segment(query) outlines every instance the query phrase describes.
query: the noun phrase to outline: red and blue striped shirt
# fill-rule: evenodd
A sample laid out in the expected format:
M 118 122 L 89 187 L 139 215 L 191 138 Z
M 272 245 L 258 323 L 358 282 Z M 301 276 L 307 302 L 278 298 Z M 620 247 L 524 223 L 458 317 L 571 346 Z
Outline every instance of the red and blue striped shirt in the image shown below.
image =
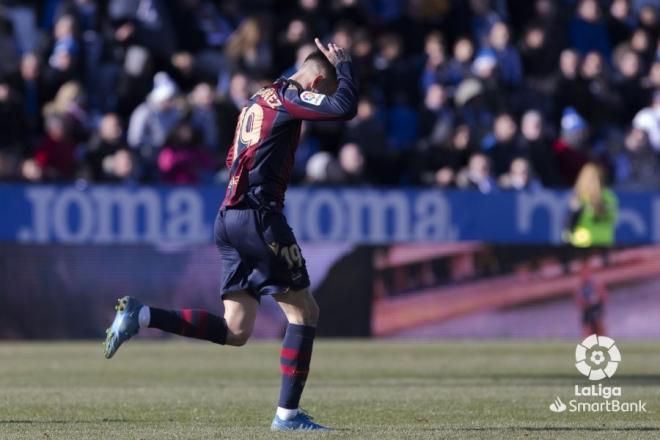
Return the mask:
M 356 113 L 358 96 L 350 62 L 343 62 L 336 66 L 338 87 L 333 95 L 324 95 L 302 90 L 298 84 L 286 79 L 281 79 L 255 93 L 240 113 L 232 146 L 227 157 L 227 167 L 231 170 L 226 195 L 221 207 L 225 208 L 240 205 L 247 197 L 274 210 L 281 211 L 284 203 L 284 195 L 288 185 L 300 134 L 302 121 L 307 120 L 317 121 L 346 120 L 351 119 Z

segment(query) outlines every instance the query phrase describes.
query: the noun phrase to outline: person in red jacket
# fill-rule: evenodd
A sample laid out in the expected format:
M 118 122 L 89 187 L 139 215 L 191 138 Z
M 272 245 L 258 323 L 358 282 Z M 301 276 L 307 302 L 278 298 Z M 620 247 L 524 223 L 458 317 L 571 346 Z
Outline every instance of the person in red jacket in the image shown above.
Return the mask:
M 561 121 L 561 137 L 553 144 L 553 148 L 564 184 L 572 186 L 575 182 L 579 173 L 582 168 L 588 161 L 588 157 L 586 153 L 589 134 L 589 126 L 582 116 L 574 109 L 569 107 L 565 109 Z
M 65 121 L 61 116 L 53 115 L 48 117 L 45 123 L 46 134 L 36 151 L 34 156 L 34 160 L 41 170 L 41 174 L 43 178 L 49 180 L 70 179 L 74 177 L 76 169 L 75 144 L 70 138 Z

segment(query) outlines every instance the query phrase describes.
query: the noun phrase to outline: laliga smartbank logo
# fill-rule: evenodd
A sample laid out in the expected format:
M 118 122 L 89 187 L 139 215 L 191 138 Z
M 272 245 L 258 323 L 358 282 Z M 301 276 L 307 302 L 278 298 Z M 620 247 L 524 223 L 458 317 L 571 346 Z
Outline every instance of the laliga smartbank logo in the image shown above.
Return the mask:
M 622 397 L 622 388 L 617 386 L 609 386 L 598 383 L 585 386 L 575 384 L 573 394 L 576 398 L 564 403 L 558 395 L 549 406 L 550 411 L 557 413 L 570 412 L 647 412 L 646 406 L 647 402 L 641 400 L 633 401 L 626 401 L 617 398 Z M 622 361 L 622 356 L 613 339 L 608 337 L 591 334 L 575 347 L 575 365 L 577 370 L 591 381 L 599 381 L 613 377 Z
M 605 336 L 598 336 L 593 333 L 576 346 L 575 356 L 576 362 L 576 367 L 578 371 L 593 381 L 598 381 L 605 378 L 611 378 L 615 373 L 621 360 L 621 355 L 613 339 Z

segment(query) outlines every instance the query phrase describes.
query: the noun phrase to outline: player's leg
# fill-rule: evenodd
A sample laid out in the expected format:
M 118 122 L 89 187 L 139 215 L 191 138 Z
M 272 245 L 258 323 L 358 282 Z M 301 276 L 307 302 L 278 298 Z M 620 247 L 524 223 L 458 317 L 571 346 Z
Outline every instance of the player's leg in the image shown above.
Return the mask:
M 227 331 L 226 344 L 234 346 L 243 346 L 251 336 L 253 330 L 259 303 L 254 296 L 246 292 L 238 292 L 236 293 L 230 293 L 223 296 L 224 314 L 224 318 L 227 325 Z
M 166 310 L 142 305 L 135 298 L 127 297 L 118 300 L 117 313 L 112 325 L 106 332 L 105 355 L 108 358 L 112 357 L 121 344 L 137 333 L 140 328 L 148 327 L 157 328 L 163 331 L 189 337 L 206 340 L 219 344 L 241 345 L 245 343 L 246 328 L 251 331 L 258 304 L 257 300 L 247 293 L 248 271 L 240 254 L 228 241 L 226 231 L 225 212 L 219 212 L 215 224 L 215 239 L 222 261 L 222 290 L 225 294 L 225 305 L 229 310 L 230 327 L 226 319 L 204 310 L 187 309 L 179 310 Z M 238 336 L 230 335 L 230 329 L 236 329 Z
M 247 292 L 236 292 L 226 295 L 223 299 L 225 310 L 223 318 L 206 310 L 196 309 L 168 310 L 142 305 L 135 298 L 125 297 L 118 300 L 117 313 L 112 326 L 108 329 L 104 355 L 108 358 L 112 357 L 121 344 L 136 334 L 140 328 L 156 328 L 166 332 L 188 337 L 205 340 L 223 345 L 243 346 L 250 336 L 253 328 L 259 302 Z
M 243 262 L 248 273 L 247 282 L 249 289 L 257 295 L 272 295 L 284 311 L 289 322 L 287 328 L 281 353 L 282 387 L 279 406 L 271 426 L 272 430 L 323 430 L 327 428 L 313 422 L 307 414 L 298 411 L 298 405 L 308 372 L 318 313 L 318 306 L 308 291 L 309 278 L 303 257 L 294 235 L 283 214 L 264 210 L 247 210 L 242 212 L 231 213 L 231 221 L 227 222 L 226 235 L 231 245 L 248 258 Z
M 194 309 L 172 310 L 166 310 L 143 306 L 140 312 L 140 327 L 147 327 L 156 328 L 166 332 L 188 337 L 205 340 L 223 345 L 242 346 L 246 343 L 252 332 L 259 303 L 253 296 L 246 292 L 229 293 L 222 298 L 225 310 L 223 318 L 204 310 Z
M 287 429 L 287 424 L 294 422 L 293 428 L 289 427 L 288 429 L 328 429 L 322 426 L 307 420 L 307 415 L 299 412 L 299 403 L 309 372 L 313 346 L 319 314 L 319 307 L 307 288 L 301 290 L 273 296 L 283 311 L 288 322 L 282 346 L 280 361 L 282 375 L 282 379 L 277 413 L 272 428 L 276 430 Z

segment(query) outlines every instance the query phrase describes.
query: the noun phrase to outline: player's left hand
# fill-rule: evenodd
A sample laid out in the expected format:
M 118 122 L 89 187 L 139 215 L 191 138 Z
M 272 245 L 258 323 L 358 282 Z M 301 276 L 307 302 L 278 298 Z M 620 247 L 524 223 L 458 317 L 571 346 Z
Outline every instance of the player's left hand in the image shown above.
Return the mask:
M 351 58 L 349 54 L 342 48 L 333 43 L 328 43 L 327 50 L 318 38 L 315 38 L 315 42 L 320 51 L 323 53 L 333 66 L 337 66 L 339 63 L 347 61 L 350 62 Z

